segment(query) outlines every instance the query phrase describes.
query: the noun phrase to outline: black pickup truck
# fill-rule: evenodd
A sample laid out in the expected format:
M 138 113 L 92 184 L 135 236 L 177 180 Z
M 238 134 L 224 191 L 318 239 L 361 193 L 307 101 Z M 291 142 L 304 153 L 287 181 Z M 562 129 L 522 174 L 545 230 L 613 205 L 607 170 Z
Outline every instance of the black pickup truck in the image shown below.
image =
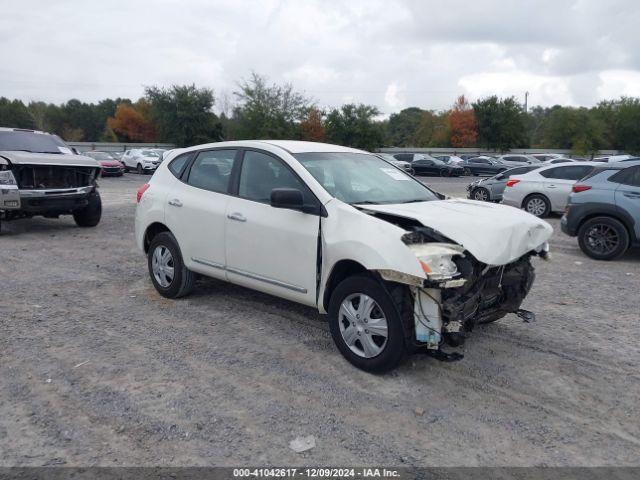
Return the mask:
M 58 136 L 33 130 L 9 128 L 0 128 L 0 221 L 7 221 L 41 215 L 48 218 L 57 218 L 61 215 L 72 215 L 77 225 L 83 227 L 94 227 L 100 222 L 102 208 L 96 180 L 100 172 L 100 166 L 94 159 L 74 153 Z

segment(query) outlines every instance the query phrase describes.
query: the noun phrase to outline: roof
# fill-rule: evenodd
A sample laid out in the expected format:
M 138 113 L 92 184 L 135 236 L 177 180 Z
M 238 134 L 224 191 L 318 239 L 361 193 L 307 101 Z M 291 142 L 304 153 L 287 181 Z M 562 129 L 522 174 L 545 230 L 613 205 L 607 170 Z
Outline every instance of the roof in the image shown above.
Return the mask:
M 0 127 L 0 132 L 15 131 L 27 132 L 32 133 L 48 135 L 52 135 L 49 133 L 37 130 L 29 129 L 18 128 L 4 127 Z
M 255 140 L 258 142 L 264 142 L 281 148 L 291 153 L 331 152 L 369 153 L 362 150 L 332 144 L 316 142 L 289 140 Z
M 614 169 L 619 170 L 634 166 L 640 165 L 640 158 L 635 160 L 616 161 L 618 162 L 602 163 L 596 162 L 595 165 L 598 170 L 612 170 Z

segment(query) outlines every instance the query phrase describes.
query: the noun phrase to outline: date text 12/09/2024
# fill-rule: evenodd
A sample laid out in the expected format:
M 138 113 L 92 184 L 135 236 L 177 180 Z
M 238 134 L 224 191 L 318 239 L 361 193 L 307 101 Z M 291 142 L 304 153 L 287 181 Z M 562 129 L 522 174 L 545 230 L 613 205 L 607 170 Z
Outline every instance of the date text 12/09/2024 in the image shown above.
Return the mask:
M 378 468 L 252 468 L 241 468 L 233 470 L 233 478 L 293 478 L 297 477 L 302 478 L 373 478 L 400 478 L 400 474 L 396 469 Z

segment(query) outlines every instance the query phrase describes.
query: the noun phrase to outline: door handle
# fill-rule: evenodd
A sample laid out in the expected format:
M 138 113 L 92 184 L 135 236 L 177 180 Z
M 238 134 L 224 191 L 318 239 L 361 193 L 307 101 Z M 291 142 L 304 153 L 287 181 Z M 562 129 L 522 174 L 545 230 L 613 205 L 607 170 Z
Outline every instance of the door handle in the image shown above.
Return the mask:
M 551 185 L 546 186 L 549 188 L 556 188 L 556 185 L 551 184 Z
M 168 203 L 169 205 L 177 207 L 181 207 L 183 206 L 182 202 L 178 199 L 171 199 L 173 200 L 169 200 Z
M 247 219 L 240 213 L 236 212 L 227 215 L 227 216 L 228 219 L 242 222 L 246 222 Z

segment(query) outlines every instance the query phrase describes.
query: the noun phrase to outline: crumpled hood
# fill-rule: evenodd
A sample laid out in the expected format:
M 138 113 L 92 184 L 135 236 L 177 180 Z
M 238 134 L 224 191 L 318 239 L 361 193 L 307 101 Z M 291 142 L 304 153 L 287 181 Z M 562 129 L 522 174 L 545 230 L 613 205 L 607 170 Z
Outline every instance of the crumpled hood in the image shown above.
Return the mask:
M 497 204 L 461 199 L 450 199 L 417 203 L 382 205 L 363 205 L 359 207 L 364 210 L 387 213 L 417 220 L 422 224 L 439 232 L 462 246 L 481 262 L 491 265 L 502 265 L 512 262 L 526 253 L 539 247 L 551 238 L 553 230 L 548 223 L 528 213 L 513 207 Z
M 37 153 L 17 151 L 0 151 L 0 156 L 4 157 L 14 164 L 41 165 L 56 165 L 73 166 L 100 167 L 97 161 L 87 156 L 71 154 L 57 154 Z

